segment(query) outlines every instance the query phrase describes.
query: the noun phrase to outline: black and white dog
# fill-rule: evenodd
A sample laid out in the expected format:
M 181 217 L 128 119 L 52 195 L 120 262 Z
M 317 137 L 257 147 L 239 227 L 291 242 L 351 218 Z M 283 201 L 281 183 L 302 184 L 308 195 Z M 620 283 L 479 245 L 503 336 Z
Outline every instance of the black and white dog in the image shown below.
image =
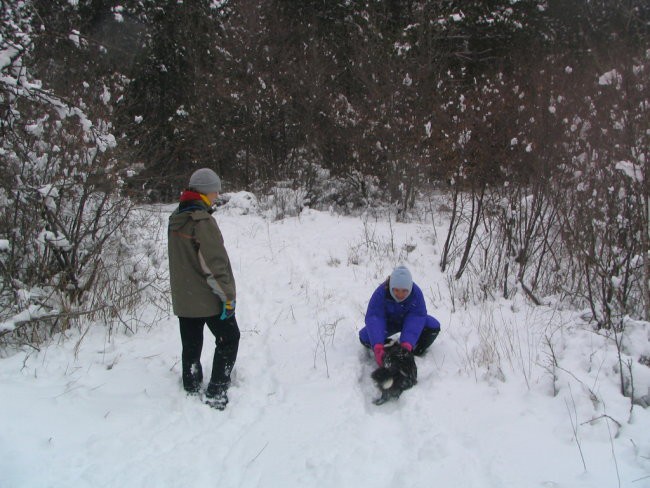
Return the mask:
M 413 353 L 403 348 L 399 343 L 396 342 L 385 346 L 385 354 L 383 358 L 383 366 L 376 369 L 371 376 L 377 386 L 381 392 L 381 397 L 374 401 L 375 404 L 380 405 L 392 399 L 397 399 L 403 391 L 412 387 L 417 383 L 417 367 L 415 362 Z

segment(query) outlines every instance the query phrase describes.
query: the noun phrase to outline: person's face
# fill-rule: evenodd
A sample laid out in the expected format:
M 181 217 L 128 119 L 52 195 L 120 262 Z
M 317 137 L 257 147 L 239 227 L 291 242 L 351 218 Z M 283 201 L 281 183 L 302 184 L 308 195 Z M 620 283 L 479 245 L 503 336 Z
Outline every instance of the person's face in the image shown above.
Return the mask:
M 402 301 L 406 299 L 407 298 L 409 294 L 409 290 L 408 289 L 400 288 L 392 288 L 392 291 L 394 296 L 398 301 Z
M 210 202 L 211 205 L 213 205 L 218 197 L 218 192 L 210 192 L 212 193 L 207 193 L 206 196 Z

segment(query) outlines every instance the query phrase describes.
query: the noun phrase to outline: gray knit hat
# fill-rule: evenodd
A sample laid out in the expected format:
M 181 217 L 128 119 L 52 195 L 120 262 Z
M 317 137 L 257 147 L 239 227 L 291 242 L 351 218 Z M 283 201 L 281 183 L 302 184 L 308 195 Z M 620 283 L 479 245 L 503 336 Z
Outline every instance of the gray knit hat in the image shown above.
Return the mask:
M 219 177 L 212 169 L 206 168 L 202 168 L 197 170 L 191 175 L 189 183 L 189 189 L 194 190 L 200 193 L 205 194 L 216 192 L 218 194 L 221 190 L 221 182 Z
M 412 290 L 413 282 L 411 274 L 409 270 L 404 266 L 397 266 L 394 270 L 390 276 L 389 281 L 389 290 L 392 297 L 395 298 L 392 292 L 393 288 L 401 289 L 405 289 L 409 290 L 409 295 Z

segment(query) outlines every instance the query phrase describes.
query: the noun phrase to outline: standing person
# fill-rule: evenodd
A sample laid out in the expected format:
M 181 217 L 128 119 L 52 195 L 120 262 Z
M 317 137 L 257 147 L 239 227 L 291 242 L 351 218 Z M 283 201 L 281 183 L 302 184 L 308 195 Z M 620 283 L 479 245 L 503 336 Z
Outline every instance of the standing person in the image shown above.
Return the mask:
M 236 292 L 235 281 L 221 231 L 212 216 L 212 207 L 221 189 L 221 182 L 217 174 L 209 168 L 203 168 L 194 172 L 190 178 L 188 188 L 182 193 L 178 207 L 169 218 L 168 233 L 168 248 L 173 312 L 179 318 L 182 347 L 182 380 L 185 391 L 196 394 L 200 391 L 203 377 L 200 359 L 203 343 L 203 331 L 205 323 L 215 337 L 216 343 L 210 381 L 205 393 L 205 402 L 222 411 L 228 403 L 227 391 L 231 380 L 231 373 L 237 357 L 240 333 L 235 316 Z
M 360 330 L 359 337 L 362 344 L 373 351 L 378 365 L 383 367 L 384 345 L 389 337 L 400 332 L 399 341 L 403 347 L 417 356 L 422 355 L 434 341 L 440 332 L 440 322 L 428 314 L 422 291 L 413 281 L 410 271 L 404 266 L 399 266 L 394 269 L 389 278 L 376 289 L 370 299 L 365 318 L 365 327 Z

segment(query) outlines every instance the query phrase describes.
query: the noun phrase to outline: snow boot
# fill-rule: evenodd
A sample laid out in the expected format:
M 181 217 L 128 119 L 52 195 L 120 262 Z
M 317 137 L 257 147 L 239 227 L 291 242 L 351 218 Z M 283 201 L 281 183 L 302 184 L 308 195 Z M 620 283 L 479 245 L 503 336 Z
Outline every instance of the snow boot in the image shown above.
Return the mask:
M 228 398 L 227 394 L 228 384 L 219 384 L 210 382 L 207 389 L 206 389 L 204 401 L 205 403 L 213 408 L 220 410 L 224 410 L 228 403 Z

